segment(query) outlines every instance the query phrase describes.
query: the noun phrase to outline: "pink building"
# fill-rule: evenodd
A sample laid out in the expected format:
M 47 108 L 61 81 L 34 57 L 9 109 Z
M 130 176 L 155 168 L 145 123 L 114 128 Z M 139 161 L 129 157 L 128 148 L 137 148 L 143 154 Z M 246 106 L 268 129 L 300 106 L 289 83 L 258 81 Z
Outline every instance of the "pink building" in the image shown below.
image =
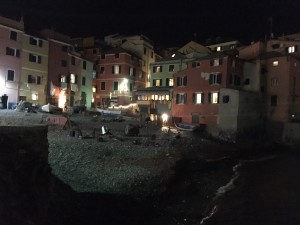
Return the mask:
M 109 50 L 102 52 L 100 59 L 98 60 L 97 69 L 97 74 L 94 80 L 94 105 L 98 107 L 107 107 L 113 104 L 122 105 L 126 105 L 132 102 L 133 98 L 134 91 L 138 88 L 145 87 L 145 74 L 142 70 L 141 65 L 141 60 L 135 55 L 121 48 L 113 48 Z
M 200 125 L 198 124 L 214 125 L 218 123 L 220 95 L 220 90 L 223 88 L 239 89 L 242 79 L 242 63 L 234 56 L 236 55 L 231 56 L 224 53 L 213 53 L 213 54 L 200 58 L 188 64 L 188 67 L 184 70 L 177 72 L 174 76 L 173 101 L 172 102 L 172 115 L 175 120 L 187 123 Z
M 19 101 L 19 84 L 21 71 L 22 43 L 22 38 L 24 31 L 24 25 L 23 21 L 17 21 L 2 17 L 0 17 L 0 35 L 1 39 L 0 52 L 0 97 L 2 107 L 6 108 L 9 107 L 10 109 L 10 105 Z

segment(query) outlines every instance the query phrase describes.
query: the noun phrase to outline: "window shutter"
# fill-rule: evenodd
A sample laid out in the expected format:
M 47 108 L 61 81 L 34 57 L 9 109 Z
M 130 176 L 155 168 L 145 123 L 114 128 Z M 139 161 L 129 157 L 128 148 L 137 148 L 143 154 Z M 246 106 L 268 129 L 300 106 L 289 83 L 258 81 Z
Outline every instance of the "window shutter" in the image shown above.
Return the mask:
M 37 76 L 37 84 L 41 84 L 41 77 L 39 76 Z
M 218 91 L 217 98 L 217 103 L 219 103 L 219 101 L 220 93 Z
M 58 78 L 58 83 L 61 84 L 61 75 L 59 75 Z
M 212 84 L 213 82 L 213 74 L 210 74 L 209 77 L 209 84 Z
M 152 85 L 154 88 L 155 84 L 155 80 L 152 80 Z
M 31 75 L 28 75 L 28 81 L 26 82 L 31 83 Z
M 208 96 L 208 103 L 211 103 L 211 93 L 209 91 Z
M 176 104 L 180 103 L 179 102 L 179 94 L 176 94 Z
M 219 65 L 222 65 L 222 59 L 219 59 Z
M 18 48 L 16 51 L 16 57 L 18 57 L 19 59 L 20 55 L 20 50 Z
M 41 56 L 38 56 L 38 63 L 41 64 Z
M 187 94 L 185 92 L 184 97 L 184 103 L 183 101 L 184 104 L 187 103 Z
M 39 40 L 39 47 L 42 47 L 43 45 L 43 41 L 41 40 Z
M 187 86 L 187 77 L 186 75 L 183 79 L 183 85 L 186 86 Z
M 180 86 L 180 77 L 177 77 L 177 86 Z
M 70 83 L 70 74 L 68 74 L 66 78 L 66 83 Z
M 76 73 L 75 78 L 75 84 L 79 83 L 78 82 L 78 75 Z
M 192 98 L 192 103 L 196 103 L 196 93 L 193 93 Z
M 221 84 L 222 80 L 222 74 L 220 72 L 217 77 L 217 83 L 220 84 Z
M 160 79 L 160 86 L 162 86 L 162 79 Z
M 121 65 L 119 65 L 119 74 L 121 74 Z
M 112 66 L 112 74 L 114 74 L 114 66 Z

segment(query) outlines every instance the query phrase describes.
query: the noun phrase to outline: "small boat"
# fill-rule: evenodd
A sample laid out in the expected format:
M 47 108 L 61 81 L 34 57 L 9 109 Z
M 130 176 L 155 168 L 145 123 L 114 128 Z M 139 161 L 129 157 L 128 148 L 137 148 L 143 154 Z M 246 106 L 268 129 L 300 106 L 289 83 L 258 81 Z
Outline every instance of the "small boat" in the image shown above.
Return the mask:
M 97 108 L 97 111 L 102 113 L 104 115 L 121 115 L 121 111 L 119 110 L 107 110 L 99 108 Z
M 49 103 L 47 104 L 42 106 L 41 109 L 41 110 L 45 112 L 52 113 L 56 111 L 56 106 L 52 105 Z
M 194 124 L 182 123 L 174 123 L 174 124 L 177 129 L 177 130 L 184 131 L 194 131 L 198 126 Z

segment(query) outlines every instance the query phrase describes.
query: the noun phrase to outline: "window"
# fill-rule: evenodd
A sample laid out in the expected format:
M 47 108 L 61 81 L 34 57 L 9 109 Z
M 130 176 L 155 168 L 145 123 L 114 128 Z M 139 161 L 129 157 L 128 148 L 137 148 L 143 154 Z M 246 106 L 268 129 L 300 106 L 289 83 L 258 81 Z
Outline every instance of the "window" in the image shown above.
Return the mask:
M 186 102 L 186 94 L 184 93 L 178 93 L 176 96 L 176 104 L 185 104 Z
M 13 70 L 8 70 L 7 75 L 7 81 L 14 81 L 14 79 L 15 71 Z
M 105 67 L 101 66 L 103 67 L 100 67 L 100 74 L 103 74 L 105 70 Z
M 144 55 L 146 55 L 147 51 L 146 47 L 144 47 Z
M 175 66 L 173 65 L 169 65 L 169 72 L 174 72 Z
M 82 77 L 82 86 L 85 86 L 86 82 L 86 77 Z
M 216 51 L 218 51 L 218 52 L 222 50 L 222 48 L 223 47 L 220 46 L 216 47 Z
M 155 52 L 151 51 L 151 56 L 149 57 L 153 58 L 154 57 L 154 53 Z
M 240 77 L 234 74 L 231 74 L 230 79 L 230 84 L 233 85 L 238 85 L 236 86 L 240 85 Z
M 219 102 L 219 93 L 217 92 L 211 92 L 213 93 L 209 93 L 208 96 L 208 102 L 212 104 L 218 104 Z
M 19 58 L 20 56 L 20 50 L 19 49 L 15 49 L 8 47 L 6 47 L 6 55 L 14 56 Z
M 192 100 L 194 104 L 203 104 L 204 102 L 204 93 L 193 93 L 193 97 Z
M 112 67 L 112 74 L 120 74 L 121 72 L 121 66 L 119 65 L 115 65 L 113 66 Z
M 32 46 L 33 45 L 41 47 L 43 46 L 43 41 L 37 38 L 31 37 L 30 36 L 29 42 Z
M 36 83 L 36 79 L 35 76 L 31 75 L 28 75 L 28 83 L 34 83 L 35 84 Z
M 130 86 L 129 89 L 131 93 L 133 90 L 133 83 L 130 83 Z
M 210 61 L 210 65 L 213 66 L 218 66 L 222 64 L 222 59 L 214 59 Z
M 75 57 L 72 56 L 71 59 L 71 64 L 74 65 L 75 65 Z
M 133 68 L 131 66 L 129 69 L 129 76 L 133 76 Z
M 162 72 L 162 66 L 153 66 L 153 73 L 157 73 Z
M 105 90 L 106 88 L 106 83 L 105 82 L 101 82 L 100 85 L 100 90 Z
M 153 86 L 162 86 L 162 79 L 153 79 Z
M 228 95 L 224 95 L 226 96 L 223 96 L 223 103 L 229 103 L 229 99 L 230 99 Z
M 86 70 L 87 66 L 87 62 L 85 61 L 83 61 L 83 69 Z
M 271 98 L 271 106 L 277 106 L 277 95 L 272 95 Z
M 32 54 L 31 52 L 29 55 L 29 61 L 32 62 L 41 64 L 41 56 Z
M 67 61 L 66 60 L 62 60 L 61 63 L 62 68 L 63 67 L 67 67 Z
M 211 73 L 209 77 L 209 84 L 221 84 L 222 80 L 222 74 L 220 73 Z
M 101 55 L 101 59 L 105 59 L 105 54 L 102 53 Z
M 244 85 L 250 85 L 250 79 L 248 78 L 247 77 L 244 81 Z
M 67 79 L 66 75 L 61 75 L 60 78 L 60 82 L 63 83 L 67 83 Z
M 277 61 L 273 61 L 273 66 L 278 66 L 279 64 L 279 62 Z
M 75 84 L 77 83 L 77 75 L 73 74 L 70 74 L 70 83 Z
M 115 58 L 119 58 L 119 53 L 116 53 L 115 56 Z
M 37 93 L 33 93 L 31 97 L 32 97 L 32 100 L 37 101 L 38 99 L 38 94 Z
M 177 77 L 177 86 L 186 86 L 187 84 L 187 76 L 183 76 L 181 77 Z
M 199 67 L 200 67 L 200 62 L 196 61 L 193 61 L 192 64 L 192 68 Z
M 292 46 L 288 47 L 288 53 L 292 53 L 297 52 L 297 46 Z
M 113 86 L 114 91 L 118 91 L 118 85 L 119 87 L 118 82 L 119 81 L 114 81 Z
M 61 49 L 63 52 L 67 52 L 68 50 L 68 46 L 65 45 L 61 47 Z
M 167 78 L 166 81 L 166 86 L 174 86 L 174 82 L 173 78 Z
M 97 86 L 94 85 L 92 88 L 92 92 L 95 93 L 97 90 Z
M 17 32 L 15 31 L 11 31 L 10 34 L 10 40 L 14 40 L 17 41 Z
M 278 79 L 276 77 L 272 77 L 274 78 L 271 78 L 271 86 L 277 86 L 278 84 Z

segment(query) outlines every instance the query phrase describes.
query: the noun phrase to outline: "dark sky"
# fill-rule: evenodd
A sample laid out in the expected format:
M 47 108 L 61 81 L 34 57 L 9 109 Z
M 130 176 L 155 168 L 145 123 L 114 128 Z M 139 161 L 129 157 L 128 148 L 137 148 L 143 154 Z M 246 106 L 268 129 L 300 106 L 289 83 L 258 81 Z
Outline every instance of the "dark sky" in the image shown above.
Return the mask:
M 247 44 L 251 41 L 256 41 L 263 38 L 270 33 L 271 28 L 269 20 L 272 16 L 272 30 L 275 35 L 289 34 L 294 33 L 300 33 L 300 0 L 206 0 L 159 0 L 139 0 L 61 0 L 51 0 L 47 1 L 37 0 L 0 0 L 0 15 L 18 20 L 22 14 L 27 30 L 32 30 L 42 28 L 54 28 L 58 31 L 69 35 L 73 37 L 94 35 L 101 38 L 106 35 L 117 33 L 126 35 L 137 34 L 143 34 L 147 36 L 156 43 L 170 47 L 183 45 L 192 40 L 196 40 L 203 44 L 207 38 L 224 37 L 240 40 L 243 43 Z

